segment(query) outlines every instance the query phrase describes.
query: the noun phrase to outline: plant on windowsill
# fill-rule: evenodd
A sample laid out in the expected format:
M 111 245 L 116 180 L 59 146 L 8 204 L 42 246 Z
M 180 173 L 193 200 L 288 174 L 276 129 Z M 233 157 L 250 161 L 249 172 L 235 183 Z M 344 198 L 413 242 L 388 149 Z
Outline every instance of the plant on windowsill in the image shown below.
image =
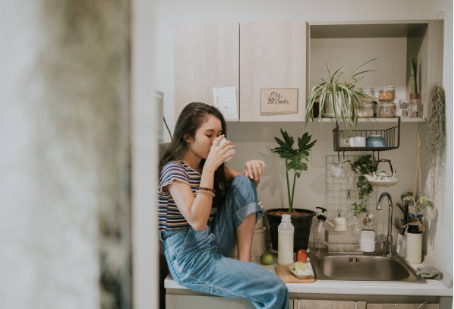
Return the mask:
M 270 150 L 278 155 L 285 160 L 286 166 L 286 176 L 289 208 L 278 208 L 266 210 L 269 223 L 273 249 L 277 250 L 278 244 L 277 238 L 278 238 L 277 228 L 281 221 L 282 214 L 290 214 L 292 223 L 295 227 L 294 240 L 294 249 L 295 253 L 299 249 L 307 249 L 308 240 L 310 232 L 310 228 L 313 216 L 316 215 L 314 211 L 306 209 L 294 209 L 294 196 L 297 178 L 300 178 L 302 172 L 308 169 L 307 163 L 310 151 L 315 144 L 317 140 L 311 141 L 312 137 L 307 131 L 298 139 L 297 148 L 293 148 L 294 142 L 294 138 L 287 133 L 289 132 L 280 129 L 283 139 L 283 141 L 277 137 L 274 138 L 279 146 Z M 291 185 L 289 173 L 293 170 L 293 183 Z
M 344 72 L 345 67 L 338 68 L 332 75 L 327 65 L 328 77 L 327 81 L 322 78 L 322 83 L 313 86 L 307 101 L 306 116 L 306 124 L 311 120 L 323 117 L 335 118 L 337 123 L 343 122 L 349 130 L 355 130 L 357 123 L 357 108 L 361 103 L 361 98 L 365 98 L 374 99 L 361 91 L 354 90 L 355 84 L 365 76 L 361 75 L 374 70 L 362 70 L 366 65 L 374 61 L 379 58 L 374 58 L 362 64 L 351 74 L 347 76 Z M 318 117 L 314 115 L 314 107 L 316 102 L 320 103 Z

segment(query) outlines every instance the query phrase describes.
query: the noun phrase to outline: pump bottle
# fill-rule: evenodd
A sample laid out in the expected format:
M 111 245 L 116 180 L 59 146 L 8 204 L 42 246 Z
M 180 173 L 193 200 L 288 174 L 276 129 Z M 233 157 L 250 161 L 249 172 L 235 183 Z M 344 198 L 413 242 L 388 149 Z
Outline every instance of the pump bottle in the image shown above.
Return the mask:
M 321 210 L 321 212 L 317 217 L 317 222 L 315 226 L 313 238 L 313 246 L 312 250 L 314 255 L 319 256 L 326 255 L 328 252 L 328 248 L 326 233 L 326 215 L 325 217 L 324 213 L 326 210 L 326 208 L 320 207 L 316 207 L 316 208 Z

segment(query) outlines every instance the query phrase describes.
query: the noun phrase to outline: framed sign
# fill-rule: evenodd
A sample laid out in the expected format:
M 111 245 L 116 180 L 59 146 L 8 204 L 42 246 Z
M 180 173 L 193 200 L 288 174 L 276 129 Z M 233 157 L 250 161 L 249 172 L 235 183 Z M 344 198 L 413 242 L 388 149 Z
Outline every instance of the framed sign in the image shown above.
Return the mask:
M 265 89 L 260 89 L 260 108 L 261 114 L 287 114 L 298 113 L 298 88 L 269 88 Z

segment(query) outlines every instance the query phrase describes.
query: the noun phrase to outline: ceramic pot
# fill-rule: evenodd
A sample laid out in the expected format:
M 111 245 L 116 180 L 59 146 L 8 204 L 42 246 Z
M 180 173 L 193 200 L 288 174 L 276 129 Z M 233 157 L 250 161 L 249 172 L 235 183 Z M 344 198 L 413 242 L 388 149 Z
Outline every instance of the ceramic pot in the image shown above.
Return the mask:
M 297 252 L 297 250 L 302 249 L 306 250 L 308 246 L 308 242 L 311 229 L 312 220 L 316 213 L 314 211 L 306 209 L 299 209 L 293 208 L 294 211 L 300 212 L 308 214 L 304 216 L 291 216 L 291 222 L 294 227 L 294 252 Z M 269 213 L 275 211 L 288 211 L 288 208 L 267 209 L 266 213 L 268 220 L 270 230 L 270 234 L 271 238 L 272 248 L 277 251 L 278 249 L 278 225 L 281 223 L 282 217 L 281 215 L 276 215 Z

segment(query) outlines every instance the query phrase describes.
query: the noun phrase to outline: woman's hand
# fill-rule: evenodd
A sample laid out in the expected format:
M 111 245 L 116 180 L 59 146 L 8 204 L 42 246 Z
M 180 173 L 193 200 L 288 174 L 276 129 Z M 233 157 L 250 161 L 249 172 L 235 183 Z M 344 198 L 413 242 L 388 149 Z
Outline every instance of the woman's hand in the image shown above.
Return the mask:
M 213 140 L 211 148 L 207 158 L 204 165 L 204 169 L 207 168 L 211 169 L 213 172 L 217 170 L 220 165 L 228 158 L 233 156 L 233 153 L 227 153 L 236 147 L 229 141 L 224 142 L 221 146 L 220 144 L 225 135 L 221 135 Z
M 250 178 L 255 181 L 256 186 L 258 185 L 261 179 L 262 175 L 266 168 L 266 164 L 261 160 L 250 160 L 245 163 L 245 176 Z

